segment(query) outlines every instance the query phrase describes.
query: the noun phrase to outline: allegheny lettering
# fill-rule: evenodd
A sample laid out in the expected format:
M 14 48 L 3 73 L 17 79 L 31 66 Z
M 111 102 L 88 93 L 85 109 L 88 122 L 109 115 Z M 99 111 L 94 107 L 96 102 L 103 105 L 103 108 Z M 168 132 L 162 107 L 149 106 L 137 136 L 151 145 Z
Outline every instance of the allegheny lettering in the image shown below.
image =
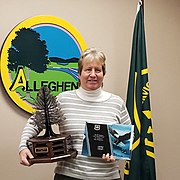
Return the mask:
M 60 83 L 61 82 L 55 81 L 57 82 L 53 81 L 49 82 L 47 81 L 43 81 L 37 82 L 38 81 L 33 81 L 32 80 L 31 85 L 29 81 L 26 81 L 22 83 L 15 82 L 13 87 L 13 84 L 11 85 L 10 90 L 13 91 L 17 89 L 15 88 L 22 87 L 23 91 L 28 92 L 38 92 L 42 86 L 48 86 L 48 87 L 52 92 L 56 92 L 57 90 L 57 92 L 61 90 L 62 92 L 65 91 L 76 89 L 78 88 L 78 82 L 74 83 L 76 82 L 64 82 L 64 81 Z
M 18 72 L 17 73 L 14 81 L 9 89 L 10 91 L 14 91 L 19 87 L 25 87 L 26 85 L 26 76 L 25 78 L 23 67 L 19 67 L 18 70 Z
M 15 78 L 12 84 L 9 89 L 11 91 L 15 91 L 17 88 L 22 87 L 22 90 L 25 92 L 38 92 L 42 86 L 48 86 L 49 89 L 53 92 L 59 92 L 61 90 L 62 92 L 65 91 L 76 89 L 78 88 L 78 82 L 66 82 L 62 81 L 61 83 L 58 81 L 53 81 L 49 82 L 47 81 L 43 81 L 37 82 L 39 81 L 27 81 L 25 75 L 23 68 L 24 67 L 19 67 Z

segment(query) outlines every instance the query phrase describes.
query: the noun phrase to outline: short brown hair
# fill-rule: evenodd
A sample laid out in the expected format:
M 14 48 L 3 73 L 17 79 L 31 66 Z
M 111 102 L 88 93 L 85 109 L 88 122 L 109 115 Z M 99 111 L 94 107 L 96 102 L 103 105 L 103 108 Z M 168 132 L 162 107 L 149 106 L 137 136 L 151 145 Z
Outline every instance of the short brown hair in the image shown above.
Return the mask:
M 106 73 L 106 67 L 105 62 L 106 58 L 103 52 L 99 51 L 98 51 L 94 48 L 88 48 L 90 49 L 86 49 L 82 54 L 78 62 L 78 74 L 80 74 L 80 76 L 83 68 L 84 61 L 88 60 L 91 61 L 95 60 L 99 60 L 102 64 L 103 75 L 107 74 Z

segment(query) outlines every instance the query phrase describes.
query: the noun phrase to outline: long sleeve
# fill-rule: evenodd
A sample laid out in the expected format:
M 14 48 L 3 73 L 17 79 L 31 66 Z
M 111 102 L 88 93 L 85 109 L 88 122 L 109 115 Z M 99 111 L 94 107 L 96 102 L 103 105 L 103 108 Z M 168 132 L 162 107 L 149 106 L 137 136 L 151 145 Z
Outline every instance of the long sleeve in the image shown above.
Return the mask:
M 39 134 L 40 130 L 37 126 L 33 124 L 34 120 L 33 122 L 33 116 L 32 116 L 28 119 L 27 123 L 22 132 L 21 138 L 19 146 L 19 152 L 24 149 L 27 148 L 27 140 L 31 138 L 32 137 L 37 136 Z
M 131 122 L 129 114 L 127 108 L 126 109 L 125 103 L 123 103 L 120 109 L 120 122 L 119 123 L 123 124 L 127 124 L 127 125 L 131 124 Z

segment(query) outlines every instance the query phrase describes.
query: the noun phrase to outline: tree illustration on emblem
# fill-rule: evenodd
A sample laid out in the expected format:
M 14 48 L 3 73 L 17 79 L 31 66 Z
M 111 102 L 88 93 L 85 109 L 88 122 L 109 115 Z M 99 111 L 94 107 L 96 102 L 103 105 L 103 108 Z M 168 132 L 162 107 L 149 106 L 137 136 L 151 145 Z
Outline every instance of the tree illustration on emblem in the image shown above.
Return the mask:
M 18 66 L 21 66 L 26 67 L 34 71 L 39 73 L 43 73 L 47 69 L 47 65 L 49 64 L 48 56 L 48 52 L 46 42 L 45 40 L 40 40 L 40 34 L 33 30 L 29 28 L 23 28 L 18 31 L 16 31 L 16 37 L 12 40 L 11 45 L 11 46 L 8 50 L 8 69 L 12 71 L 17 71 Z
M 26 71 L 26 80 L 29 81 L 30 79 L 30 70 L 34 71 L 38 73 L 42 73 L 47 70 L 47 66 L 50 62 L 48 59 L 48 55 L 49 51 L 47 49 L 46 41 L 40 39 L 40 34 L 33 30 L 29 28 L 21 28 L 20 30 L 15 32 L 16 36 L 11 42 L 11 46 L 8 50 L 8 67 L 9 71 L 12 71 L 17 72 L 19 68 L 20 68 L 24 67 Z M 31 96 L 30 92 L 26 90 L 25 96 L 21 98 L 30 102 L 34 100 Z

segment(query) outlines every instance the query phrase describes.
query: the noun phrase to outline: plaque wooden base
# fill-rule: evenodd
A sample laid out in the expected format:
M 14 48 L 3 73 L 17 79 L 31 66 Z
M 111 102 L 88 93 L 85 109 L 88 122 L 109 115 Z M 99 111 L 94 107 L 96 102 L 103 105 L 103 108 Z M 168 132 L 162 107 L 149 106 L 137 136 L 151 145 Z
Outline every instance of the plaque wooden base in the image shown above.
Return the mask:
M 28 147 L 34 157 L 33 159 L 29 159 L 29 161 L 31 164 L 38 163 L 50 163 L 60 161 L 61 159 L 68 158 L 72 158 L 76 157 L 77 153 L 77 151 L 72 148 L 71 137 L 70 135 L 64 135 L 60 134 L 62 135 L 56 135 L 52 137 L 45 137 L 41 136 L 34 138 L 29 139 L 27 142 Z

